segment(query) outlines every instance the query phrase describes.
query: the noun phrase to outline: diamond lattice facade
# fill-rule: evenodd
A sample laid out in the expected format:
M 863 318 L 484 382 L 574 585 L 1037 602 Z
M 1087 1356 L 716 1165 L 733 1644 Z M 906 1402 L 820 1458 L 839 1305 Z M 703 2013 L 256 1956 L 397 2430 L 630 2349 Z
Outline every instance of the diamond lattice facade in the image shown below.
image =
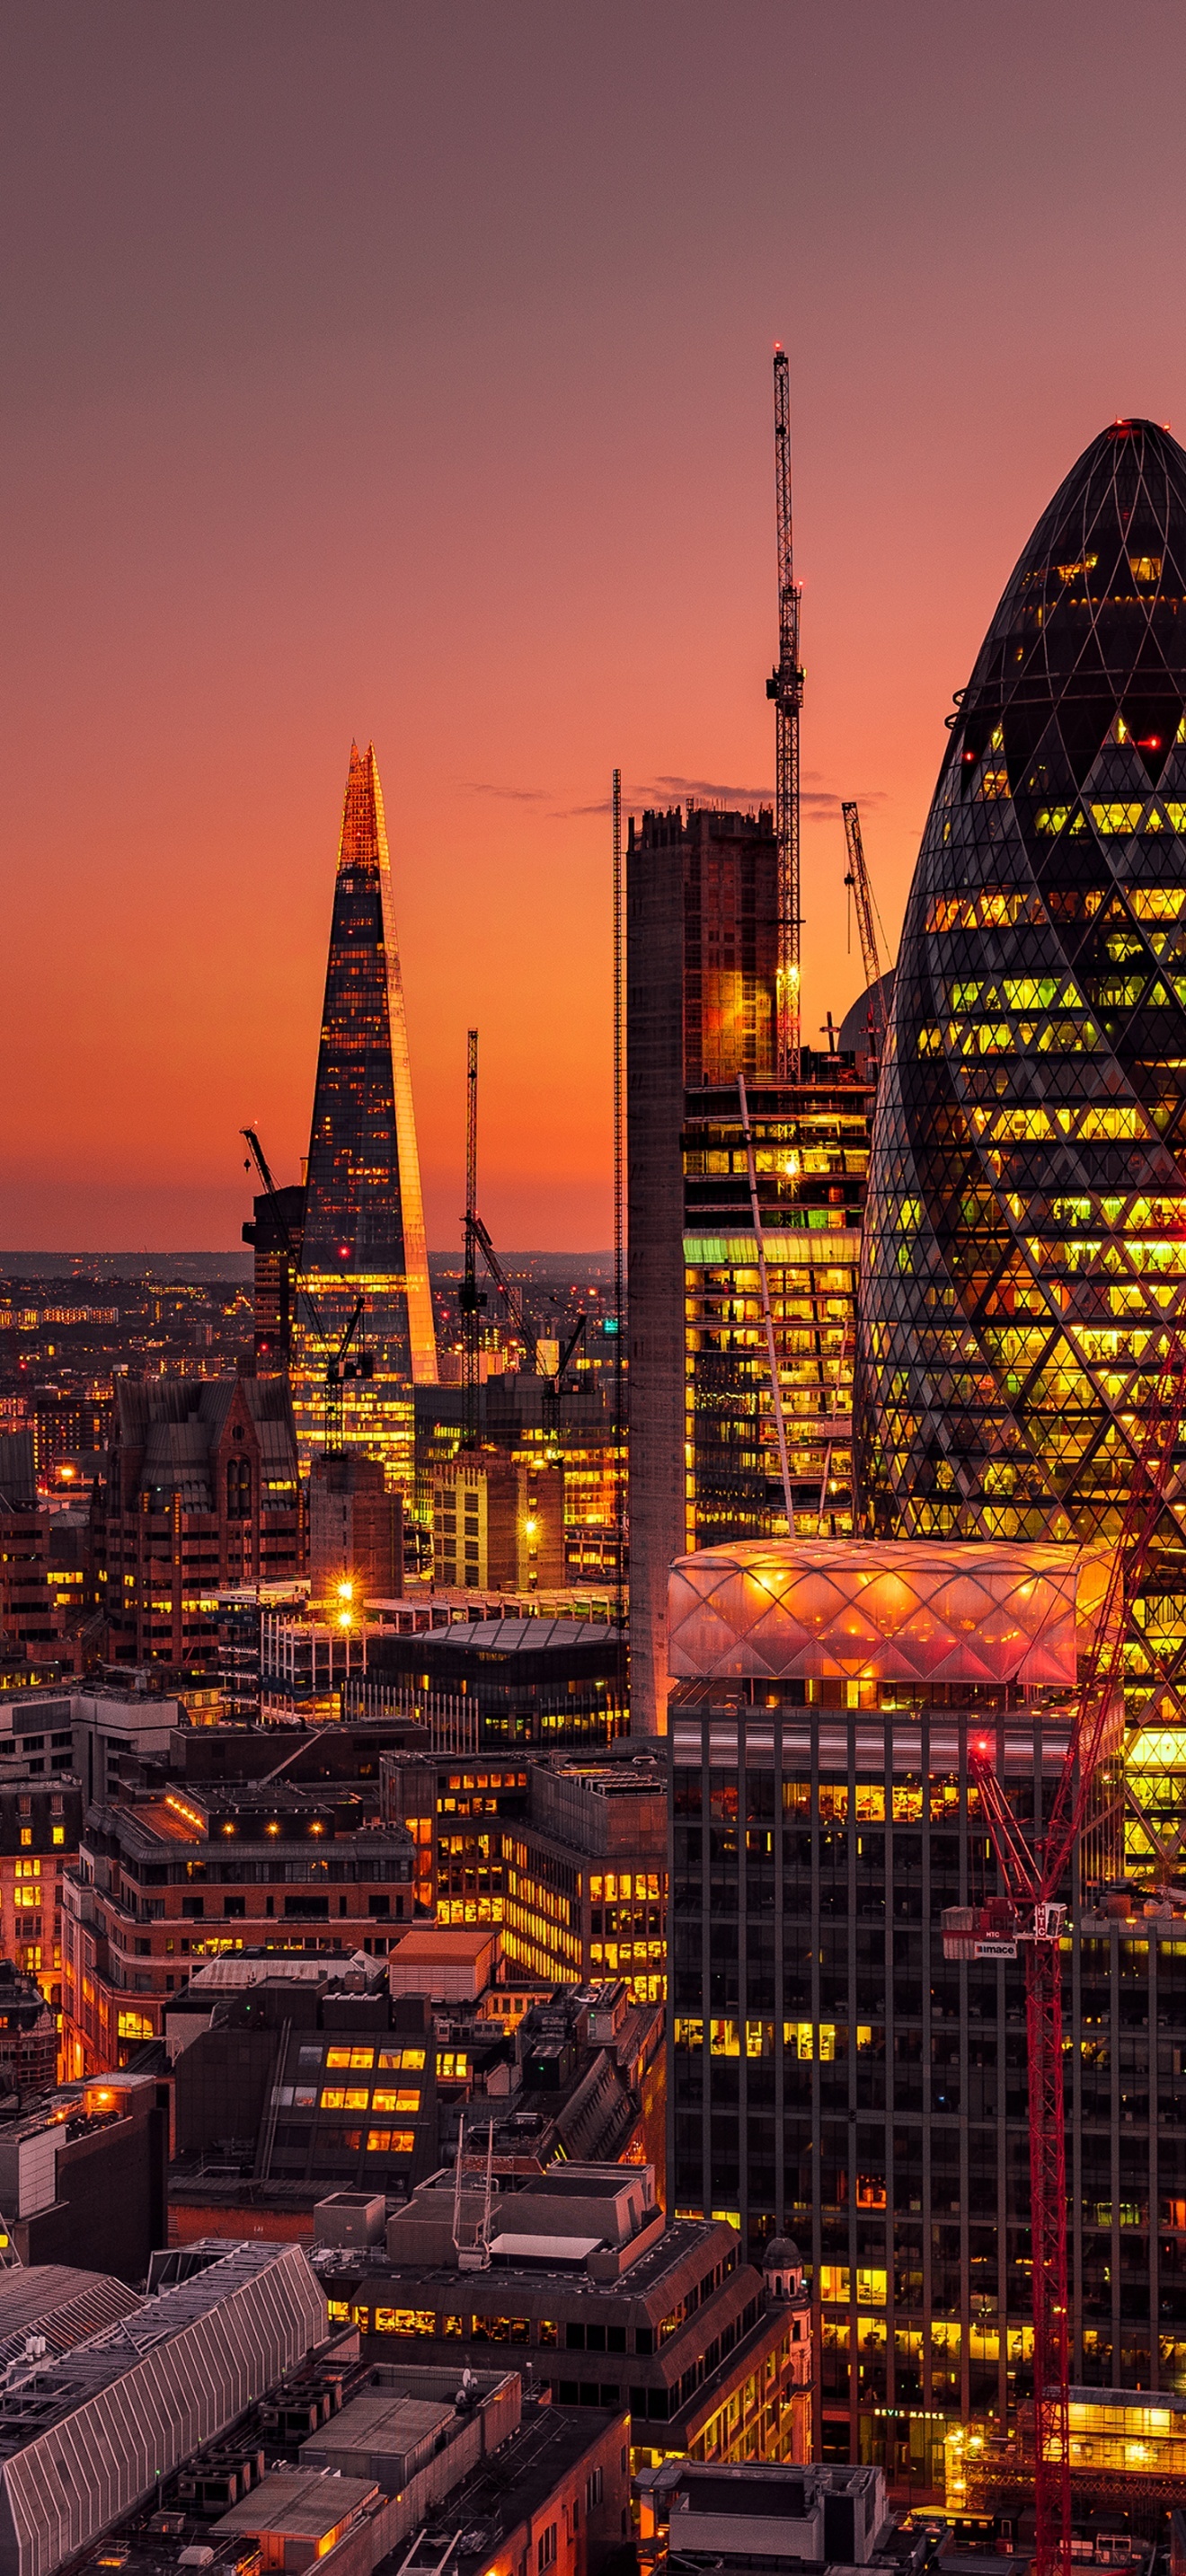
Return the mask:
M 1116 1536 L 1157 1374 L 1165 1322 L 1179 1310 L 1186 1264 L 1186 452 L 1150 422 L 1117 422 L 1087 449 L 1042 517 L 1008 584 L 955 716 L 910 895 L 874 1133 L 858 1350 L 858 1453 L 865 1527 L 904 1535 L 1092 1541 Z M 1179 1510 L 1164 1515 L 1129 1681 L 1175 1688 L 1186 1657 L 1186 1567 Z
M 352 747 L 337 872 L 308 1164 L 301 1279 L 326 1330 L 324 1339 L 315 1331 L 307 1296 L 298 1301 L 291 1380 L 304 1470 L 326 1439 L 324 1380 L 330 1346 L 341 1336 L 360 1297 L 365 1308 L 358 1343 L 374 1360 L 374 1375 L 350 1378 L 344 1389 L 342 1439 L 382 1459 L 391 1485 L 412 1490 L 414 1454 L 413 1384 L 435 1380 L 436 1357 L 405 1012 L 382 797 L 373 746 L 363 753 Z

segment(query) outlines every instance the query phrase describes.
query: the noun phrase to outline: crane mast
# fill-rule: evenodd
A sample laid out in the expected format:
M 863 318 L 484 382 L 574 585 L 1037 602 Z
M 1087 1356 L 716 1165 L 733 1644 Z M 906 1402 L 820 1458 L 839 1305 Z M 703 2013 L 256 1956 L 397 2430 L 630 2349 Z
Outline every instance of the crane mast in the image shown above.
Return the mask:
M 477 1288 L 476 1261 L 477 1187 L 478 1030 L 472 1027 L 467 1034 L 466 1198 L 463 1282 L 459 1294 L 463 1341 L 464 1431 L 463 1444 L 468 1451 L 477 1446 L 480 1333 L 480 1319 L 486 1300 Z
M 864 854 L 858 807 L 855 802 L 844 802 L 842 807 L 848 863 L 845 881 L 855 903 L 863 967 L 868 995 L 868 1023 L 869 1053 L 878 1066 L 881 1062 L 886 1031 L 886 1014 L 882 967 L 877 938 L 872 890 Z
M 779 659 L 765 687 L 776 711 L 776 831 L 778 862 L 777 981 L 776 1030 L 778 1075 L 781 1080 L 798 1079 L 800 1045 L 800 945 L 801 913 L 799 721 L 805 676 L 800 662 L 800 591 L 794 580 L 789 382 L 786 351 L 777 347 L 774 358 L 774 416 L 779 624 Z
M 1071 2576 L 1070 2375 L 1061 1940 L 1066 1912 L 1064 1883 L 1123 1704 L 1124 1665 L 1132 1602 L 1146 1564 L 1170 1483 L 1180 1432 L 1186 1345 L 1177 1333 L 1167 1337 L 1066 1751 L 1040 1836 L 1032 1838 L 1013 1811 L 993 1741 L 983 1738 L 970 1747 L 969 1765 L 1007 1899 L 983 1928 L 1020 1943 L 1024 1950 L 1029 2088 L 1034 2415 L 1035 2553 L 1032 2576 Z M 966 1955 L 967 1933 L 944 1934 L 946 1955 Z

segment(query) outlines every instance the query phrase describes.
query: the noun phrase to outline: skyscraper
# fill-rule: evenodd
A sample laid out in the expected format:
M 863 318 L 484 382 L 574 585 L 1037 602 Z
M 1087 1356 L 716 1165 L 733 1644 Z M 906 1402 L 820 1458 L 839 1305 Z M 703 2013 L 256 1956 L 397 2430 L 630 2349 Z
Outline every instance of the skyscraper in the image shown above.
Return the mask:
M 1093 441 L 1046 509 L 1011 576 L 955 715 L 910 894 L 874 1134 L 861 1295 L 861 1445 L 868 1525 L 903 1535 L 1089 1540 L 1115 1537 L 1159 1366 L 1159 1328 L 1180 1309 L 1186 1262 L 1186 452 L 1154 423 L 1119 420 Z M 1176 1667 L 1186 1663 L 1186 1552 L 1173 1512 L 1165 1513 L 1147 1586 L 1146 1650 L 1133 1645 L 1130 1684 L 1169 1692 L 1163 1714 L 1186 1717 Z
M 772 814 L 675 809 L 631 821 L 627 867 L 628 1208 L 631 1393 L 631 1698 L 635 1731 L 663 1731 L 667 1691 L 665 1632 L 668 1568 L 677 1555 L 730 1536 L 771 1536 L 786 1527 L 737 1076 L 746 1078 L 796 1525 L 837 1536 L 850 1528 L 849 1451 L 856 1280 L 871 1093 L 847 1061 L 803 1050 L 798 1083 L 777 1080 L 778 854 Z
M 435 1379 L 436 1357 L 405 1013 L 382 798 L 373 745 L 362 753 L 352 746 L 340 843 L 308 1163 L 301 1283 L 292 1375 L 303 1467 L 317 1448 L 339 1444 L 339 1426 L 327 1421 L 325 1373 L 359 1303 L 363 1309 L 350 1343 L 350 1357 L 366 1355 L 374 1369 L 343 1382 L 340 1440 L 382 1459 L 390 1484 L 411 1492 L 414 1443 L 413 1385 Z

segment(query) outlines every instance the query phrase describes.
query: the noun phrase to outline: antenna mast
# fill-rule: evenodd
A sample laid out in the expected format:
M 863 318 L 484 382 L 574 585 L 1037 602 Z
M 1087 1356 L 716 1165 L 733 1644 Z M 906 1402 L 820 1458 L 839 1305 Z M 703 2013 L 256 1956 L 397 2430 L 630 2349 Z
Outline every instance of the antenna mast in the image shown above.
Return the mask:
M 765 687 L 776 708 L 776 830 L 778 853 L 777 1067 L 780 1080 L 797 1080 L 799 1072 L 800 1032 L 800 940 L 801 918 L 799 721 L 805 676 L 800 663 L 800 592 L 795 583 L 793 561 L 791 460 L 788 359 L 780 346 L 774 355 L 774 412 L 779 620 L 779 660 Z

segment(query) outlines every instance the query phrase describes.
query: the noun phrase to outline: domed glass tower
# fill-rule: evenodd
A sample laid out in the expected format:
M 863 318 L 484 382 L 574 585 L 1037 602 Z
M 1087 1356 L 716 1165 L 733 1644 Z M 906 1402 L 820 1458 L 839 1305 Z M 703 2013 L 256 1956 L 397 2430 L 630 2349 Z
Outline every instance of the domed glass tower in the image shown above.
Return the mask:
M 1040 520 L 1010 579 L 955 715 L 909 898 L 873 1140 L 858 1351 L 858 1452 L 865 1529 L 889 1534 L 1085 1539 L 1115 1534 L 1157 1373 L 1164 1322 L 1178 1312 L 1186 1279 L 1186 452 L 1155 423 L 1125 420 L 1104 431 L 1080 458 Z M 1172 1674 L 1186 1633 L 1186 1553 L 1167 1514 L 1146 1619 L 1163 1632 L 1155 1664 Z

